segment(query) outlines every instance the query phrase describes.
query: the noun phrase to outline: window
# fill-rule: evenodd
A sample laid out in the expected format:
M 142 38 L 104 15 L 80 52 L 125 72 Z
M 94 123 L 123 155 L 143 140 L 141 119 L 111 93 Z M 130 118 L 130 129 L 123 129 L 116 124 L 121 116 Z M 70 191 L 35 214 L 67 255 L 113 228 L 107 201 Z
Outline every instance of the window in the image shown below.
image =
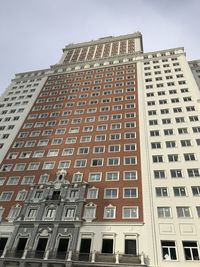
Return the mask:
M 81 136 L 80 142 L 83 143 L 91 142 L 91 136 Z
M 59 150 L 57 149 L 50 149 L 48 152 L 47 156 L 49 157 L 53 157 L 58 156 Z
M 105 141 L 106 139 L 106 135 L 96 135 L 95 137 L 95 141 Z
M 125 144 L 124 147 L 124 151 L 135 151 L 136 149 L 136 144 Z
M 75 215 L 75 207 L 67 207 L 64 212 L 64 219 L 70 220 L 69 219 L 71 220 L 74 219 Z
M 35 220 L 37 215 L 38 209 L 39 208 L 31 208 L 33 207 L 29 208 L 27 213 L 26 216 L 26 220 Z
M 21 206 L 20 205 L 16 205 L 12 207 L 11 207 L 10 211 L 8 215 L 8 220 L 9 222 L 14 220 L 19 215 L 21 208 Z
M 196 154 L 190 153 L 186 153 L 188 154 L 184 154 L 185 161 L 192 161 L 196 160 L 195 155 Z
M 116 166 L 120 164 L 120 158 L 115 158 L 117 157 L 113 158 L 108 158 L 107 161 L 107 165 L 110 166 Z
M 154 131 L 150 131 L 150 136 L 152 137 L 159 136 L 160 135 L 158 130 L 152 130 Z
M 56 212 L 56 208 L 52 207 L 50 207 L 46 209 L 46 214 L 45 212 L 44 220 L 53 220 L 55 218 Z
M 80 147 L 78 150 L 78 154 L 88 154 L 89 152 L 89 148 L 87 147 Z
M 168 158 L 169 162 L 177 162 L 179 159 L 177 154 L 170 154 L 172 155 L 168 155 Z
M 29 184 L 33 184 L 34 180 L 34 176 L 24 176 L 22 180 L 21 184 L 28 185 Z
M 24 163 L 19 163 L 15 165 L 14 170 L 15 171 L 23 171 L 25 168 L 26 164 Z
M 44 153 L 44 150 L 39 150 L 41 151 L 35 151 L 33 155 L 33 158 L 38 158 L 43 157 Z
M 173 169 L 171 170 L 170 171 L 171 177 L 174 178 L 179 178 L 183 177 L 182 174 L 182 170 L 180 169 Z
M 107 172 L 106 175 L 106 181 L 115 181 L 119 180 L 119 172 Z
M 183 241 L 183 248 L 184 250 L 185 260 L 189 260 L 194 261 L 199 260 L 199 249 L 196 241 Z
M 14 192 L 9 192 L 5 191 L 1 193 L 0 198 L 1 201 L 10 201 L 12 197 L 13 193 Z
M 65 161 L 60 161 L 59 160 L 58 169 L 66 169 L 70 167 L 70 165 L 71 161 L 69 160 Z
M 188 129 L 186 128 L 178 128 L 178 134 L 187 134 L 188 133 Z
M 169 196 L 168 189 L 167 187 L 157 187 L 155 188 L 156 194 L 156 196 L 159 197 L 165 197 Z
M 104 198 L 107 199 L 117 198 L 118 196 L 118 189 L 116 188 L 111 188 L 107 189 L 104 189 Z
M 184 147 L 191 146 L 191 141 L 189 140 L 181 140 L 180 143 L 181 141 L 181 146 Z
M 93 153 L 103 153 L 105 150 L 105 146 L 94 146 L 93 149 Z
M 62 156 L 66 156 L 73 155 L 74 149 L 72 148 L 65 148 L 64 150 L 63 148 Z
M 161 148 L 161 143 L 159 142 L 152 142 L 151 145 L 152 150 L 153 149 L 157 149 Z
M 96 166 L 103 166 L 103 159 L 102 158 L 98 158 L 96 159 L 92 159 L 91 162 L 91 166 L 95 167 Z
M 123 219 L 134 219 L 138 218 L 138 207 L 134 207 L 126 206 L 128 207 L 123 207 Z
M 173 187 L 174 196 L 180 196 L 178 197 L 185 196 L 186 196 L 186 188 L 184 187 Z
M 166 178 L 165 173 L 165 171 L 163 170 L 154 170 L 154 178 L 157 179 L 162 179 Z
M 97 173 L 90 173 L 89 175 L 89 179 L 87 179 L 91 182 L 94 182 L 102 180 L 101 179 L 101 173 L 99 172 L 95 172 Z
M 193 186 L 191 187 L 193 195 L 194 196 L 200 196 L 200 186 Z
M 177 260 L 177 255 L 175 241 L 171 241 L 167 240 L 168 241 L 161 241 L 162 252 L 162 256 L 163 260 Z
M 87 199 L 97 199 L 98 195 L 98 189 L 96 188 L 90 188 L 89 190 L 88 188 Z
M 33 163 L 29 163 L 27 170 L 38 170 L 39 168 L 40 163 L 38 162 L 31 162 Z
M 137 163 L 137 157 L 124 157 L 124 164 L 127 165 L 136 165 Z
M 193 168 L 195 169 L 187 169 L 188 176 L 191 177 L 199 177 L 200 176 L 200 172 L 198 168 Z
M 43 165 L 42 169 L 49 170 L 49 169 L 53 169 L 55 164 L 55 162 L 44 162 Z
M 19 183 L 20 177 L 9 177 L 8 182 L 7 180 L 7 185 L 17 185 Z
M 171 214 L 171 208 L 169 207 L 157 207 L 158 218 L 171 218 L 172 217 Z
M 76 160 L 74 166 L 75 167 L 86 167 L 87 161 L 86 159 L 78 159 L 80 160 Z
M 176 142 L 174 141 L 166 141 L 165 143 L 167 148 L 172 148 L 176 147 Z
M 19 191 L 16 197 L 16 201 L 24 201 L 26 197 L 27 193 L 27 191 L 25 190 L 21 190 L 23 191 Z
M 154 163 L 163 162 L 163 156 L 161 155 L 155 155 L 151 157 L 153 158 L 152 159 Z
M 73 175 L 73 182 L 81 182 L 82 180 L 83 174 L 79 172 L 75 173 Z
M 126 180 L 137 180 L 137 171 L 125 171 L 123 174 L 123 179 Z
M 78 138 L 74 137 L 68 137 L 66 140 L 66 144 L 72 144 L 76 143 L 76 139 Z
M 136 188 L 123 188 L 123 197 L 126 198 L 137 198 L 138 196 L 138 189 Z
M 177 210 L 177 214 L 178 218 L 190 218 L 191 216 L 191 212 L 189 207 L 177 207 L 176 210 Z
M 116 207 L 115 207 L 111 205 L 109 205 L 109 206 L 104 208 L 104 219 L 114 219 L 115 217 L 116 211 Z
M 173 129 L 164 129 L 164 135 L 173 135 Z

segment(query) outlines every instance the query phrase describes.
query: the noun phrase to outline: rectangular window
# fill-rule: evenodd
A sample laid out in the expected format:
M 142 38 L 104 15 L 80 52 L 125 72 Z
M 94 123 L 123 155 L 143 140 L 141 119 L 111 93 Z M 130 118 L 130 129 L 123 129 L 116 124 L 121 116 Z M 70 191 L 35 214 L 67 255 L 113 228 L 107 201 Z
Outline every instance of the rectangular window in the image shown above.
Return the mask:
M 104 189 L 104 198 L 107 199 L 118 198 L 118 189 L 116 188 L 110 188 L 108 189 Z
M 166 178 L 165 173 L 165 171 L 163 170 L 154 170 L 154 178 L 157 179 L 162 179 Z
M 182 174 L 182 170 L 180 169 L 173 169 L 171 170 L 170 171 L 171 177 L 174 178 L 179 178 L 183 177 Z
M 112 207 L 108 206 L 110 207 L 105 207 L 104 210 L 104 219 L 114 219 L 115 218 L 116 208 L 117 207 L 110 206 Z
M 123 219 L 134 219 L 138 218 L 138 207 L 132 207 L 126 206 L 128 207 L 123 207 Z
M 183 246 L 185 258 L 185 260 L 190 261 L 199 261 L 199 249 L 196 241 L 183 241 Z
M 13 193 L 14 192 L 9 192 L 5 191 L 1 193 L 0 198 L 1 201 L 10 201 L 12 197 Z
M 189 207 L 176 207 L 177 213 L 178 218 L 190 218 L 191 216 L 191 212 Z
M 200 172 L 198 168 L 193 168 L 195 169 L 187 169 L 188 176 L 191 177 L 199 177 L 200 176 Z
M 136 188 L 123 188 L 123 197 L 126 198 L 137 198 L 138 196 L 138 189 Z
M 159 218 L 171 218 L 172 217 L 171 214 L 171 208 L 169 207 L 157 207 L 158 217 Z
M 184 187 L 173 187 L 174 195 L 175 196 L 181 197 L 186 196 L 186 188 Z
M 94 182 L 101 181 L 101 173 L 99 172 L 95 172 L 97 173 L 90 173 L 89 176 L 89 180 L 88 178 L 89 182 Z
M 168 189 L 167 187 L 157 187 L 155 188 L 156 194 L 156 196 L 159 197 L 165 197 L 169 196 Z
M 106 181 L 115 181 L 119 180 L 119 172 L 107 172 L 106 175 Z
M 177 260 L 177 255 L 175 241 L 171 241 L 167 240 L 168 241 L 161 241 L 162 252 L 162 256 L 163 260 Z

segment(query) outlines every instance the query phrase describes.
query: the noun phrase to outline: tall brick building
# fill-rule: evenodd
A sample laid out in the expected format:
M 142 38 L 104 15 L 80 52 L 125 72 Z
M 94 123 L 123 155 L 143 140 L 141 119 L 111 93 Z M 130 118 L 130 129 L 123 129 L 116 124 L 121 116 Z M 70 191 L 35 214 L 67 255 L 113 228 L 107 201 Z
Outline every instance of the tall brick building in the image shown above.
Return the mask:
M 200 140 L 199 109 L 200 96 L 198 86 L 185 56 L 183 48 L 178 48 L 148 53 L 143 52 L 142 37 L 139 32 L 117 37 L 109 37 L 78 44 L 71 44 L 65 47 L 60 62 L 49 69 L 17 74 L 2 99 L 1 105 L 2 123 L 7 114 L 18 112 L 13 106 L 22 104 L 16 98 L 30 87 L 31 80 L 40 79 L 36 91 L 30 97 L 31 101 L 28 108 L 22 111 L 23 117 L 13 124 L 12 132 L 2 144 L 2 162 L 0 168 L 0 212 L 1 216 L 0 237 L 1 265 L 6 266 L 133 266 L 190 266 L 191 262 L 199 264 L 199 251 L 200 185 L 198 180 L 200 176 L 199 165 L 200 158 L 199 149 Z M 7 127 L 1 128 L 3 137 Z

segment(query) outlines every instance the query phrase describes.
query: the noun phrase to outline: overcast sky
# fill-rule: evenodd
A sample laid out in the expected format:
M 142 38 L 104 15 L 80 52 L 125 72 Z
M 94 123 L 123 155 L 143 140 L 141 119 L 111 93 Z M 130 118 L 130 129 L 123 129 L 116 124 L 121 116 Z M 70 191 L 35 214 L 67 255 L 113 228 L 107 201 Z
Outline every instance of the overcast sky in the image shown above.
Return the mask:
M 140 31 L 143 35 L 144 50 L 147 52 L 177 47 L 184 45 L 188 60 L 196 59 L 200 59 L 200 0 L 0 0 L 0 94 L 4 91 L 16 73 L 46 68 L 58 62 L 62 54 L 62 49 L 66 44 L 92 40 L 102 37 L 113 35 L 115 36 Z

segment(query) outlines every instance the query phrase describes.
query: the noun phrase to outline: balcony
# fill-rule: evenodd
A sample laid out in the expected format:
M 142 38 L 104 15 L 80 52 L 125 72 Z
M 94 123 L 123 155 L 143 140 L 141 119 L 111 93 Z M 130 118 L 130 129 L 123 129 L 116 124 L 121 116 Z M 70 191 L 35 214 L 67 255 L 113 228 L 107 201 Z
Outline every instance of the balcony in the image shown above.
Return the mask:
M 93 252 L 91 253 L 68 252 L 64 252 L 42 251 L 21 251 L 11 250 L 6 252 L 5 258 L 0 258 L 0 266 L 3 261 L 7 261 L 15 263 L 20 263 L 20 266 L 26 266 L 26 263 L 33 263 L 31 264 L 43 263 L 43 259 L 47 266 L 52 264 L 56 267 L 62 266 L 81 267 L 85 266 L 86 267 L 115 267 L 116 265 L 119 267 L 125 267 L 129 266 L 138 267 L 142 267 L 140 266 L 146 267 L 144 255 L 135 255 L 117 254 Z

